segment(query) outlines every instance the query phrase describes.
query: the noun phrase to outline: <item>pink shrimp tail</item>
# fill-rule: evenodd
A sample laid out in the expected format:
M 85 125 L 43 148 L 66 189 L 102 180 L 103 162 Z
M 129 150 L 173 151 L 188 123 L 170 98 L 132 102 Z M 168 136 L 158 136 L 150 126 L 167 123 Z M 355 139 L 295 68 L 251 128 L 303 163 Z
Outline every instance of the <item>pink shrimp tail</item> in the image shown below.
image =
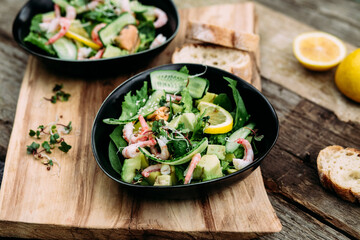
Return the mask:
M 52 44 L 65 35 L 69 29 L 71 24 L 69 19 L 64 18 L 60 18 L 60 24 L 61 28 L 59 32 L 49 39 L 48 42 L 44 43 L 47 45 Z
M 184 184 L 186 184 L 190 183 L 191 178 L 193 174 L 193 172 L 197 165 L 201 159 L 201 157 L 200 153 L 198 153 L 194 155 L 190 163 L 190 165 L 187 173 L 185 177 Z
M 60 6 L 56 4 L 54 4 L 54 8 L 55 16 L 56 18 L 60 18 L 61 16 Z
M 254 157 L 253 149 L 252 149 L 251 145 L 248 140 L 247 140 L 243 138 L 240 138 L 235 141 L 240 144 L 244 147 L 245 153 L 243 159 L 244 160 L 249 161 L 253 161 Z
M 75 20 L 76 16 L 76 9 L 72 6 L 68 5 L 66 8 L 66 18 L 70 20 Z
M 98 51 L 95 56 L 91 57 L 90 59 L 92 60 L 101 59 L 102 56 L 105 50 L 106 49 L 102 49 Z
M 144 169 L 141 174 L 145 177 L 149 177 L 149 176 L 151 172 L 160 171 L 161 169 L 161 164 L 155 164 L 157 165 L 152 165 Z
M 91 33 L 92 40 L 97 44 L 100 46 L 103 46 L 103 44 L 100 39 L 98 33 L 100 30 L 106 26 L 106 23 L 101 23 L 97 25 L 93 28 L 93 29 Z
M 145 132 L 149 131 L 149 127 L 146 121 L 142 115 L 138 115 L 140 116 L 138 118 L 141 125 L 141 134 L 143 134 Z

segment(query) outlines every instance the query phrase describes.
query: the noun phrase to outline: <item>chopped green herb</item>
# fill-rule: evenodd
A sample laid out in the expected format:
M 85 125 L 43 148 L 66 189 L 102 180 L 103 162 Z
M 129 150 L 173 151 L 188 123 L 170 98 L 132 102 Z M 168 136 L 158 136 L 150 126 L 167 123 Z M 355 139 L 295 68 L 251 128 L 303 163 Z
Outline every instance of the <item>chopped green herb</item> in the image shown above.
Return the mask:
M 51 147 L 48 141 L 44 141 L 42 144 L 42 146 L 45 150 L 47 153 L 51 153 Z
M 50 99 L 44 98 L 47 100 L 51 102 L 52 103 L 56 103 L 58 101 L 64 102 L 69 100 L 69 99 L 71 95 L 69 93 L 65 93 L 62 89 L 63 88 L 63 84 L 56 84 L 54 88 L 53 87 L 53 92 L 56 94 L 52 96 L 51 97 Z
M 40 146 L 40 144 L 33 142 L 32 143 L 32 144 L 28 146 L 27 147 L 27 153 L 30 154 L 34 154 L 38 151 L 37 150 Z
M 68 145 L 67 143 L 63 141 L 62 143 L 61 141 L 61 146 L 59 147 L 58 148 L 62 151 L 66 153 L 70 150 L 72 146 Z

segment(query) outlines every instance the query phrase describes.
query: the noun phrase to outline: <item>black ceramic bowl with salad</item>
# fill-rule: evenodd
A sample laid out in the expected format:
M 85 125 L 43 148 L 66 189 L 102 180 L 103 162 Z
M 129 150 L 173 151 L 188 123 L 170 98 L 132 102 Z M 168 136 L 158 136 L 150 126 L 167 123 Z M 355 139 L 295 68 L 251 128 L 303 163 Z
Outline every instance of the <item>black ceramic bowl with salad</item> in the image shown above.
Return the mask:
M 179 18 L 177 10 L 172 0 L 163 0 L 159 1 L 153 0 L 29 0 L 19 12 L 13 24 L 13 36 L 17 43 L 25 50 L 45 63 L 47 67 L 60 73 L 75 76 L 108 76 L 138 68 L 146 64 L 166 47 L 177 34 L 179 26 Z
M 256 169 L 274 145 L 278 136 L 278 119 L 274 109 L 266 98 L 254 87 L 236 76 L 217 68 L 196 64 L 171 64 L 150 69 L 131 78 L 116 88 L 106 99 L 99 110 L 93 124 L 92 135 L 92 147 L 95 158 L 101 169 L 111 178 L 130 190 L 143 196 L 174 198 L 190 198 L 212 190 L 218 190 L 222 187 L 245 178 Z

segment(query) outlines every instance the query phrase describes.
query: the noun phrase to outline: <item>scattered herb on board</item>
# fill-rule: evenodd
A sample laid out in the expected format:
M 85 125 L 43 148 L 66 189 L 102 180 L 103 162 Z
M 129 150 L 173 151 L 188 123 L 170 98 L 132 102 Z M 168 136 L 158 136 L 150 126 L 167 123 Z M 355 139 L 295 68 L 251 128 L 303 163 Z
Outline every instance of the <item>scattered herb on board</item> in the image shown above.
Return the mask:
M 50 101 L 50 102 L 55 104 L 58 101 L 64 102 L 68 101 L 71 95 L 70 94 L 63 91 L 63 84 L 56 84 L 53 89 L 54 95 L 49 98 L 45 98 L 44 96 L 44 99 Z
M 47 166 L 47 170 L 51 170 L 55 163 L 57 164 L 60 170 L 60 165 L 55 158 L 51 158 L 46 154 L 50 154 L 57 148 L 61 151 L 66 153 L 71 149 L 71 145 L 67 144 L 62 136 L 62 133 L 66 135 L 70 133 L 72 129 L 72 123 L 71 121 L 66 125 L 58 123 L 46 126 L 42 125 L 38 126 L 36 130 L 29 129 L 29 136 L 37 139 L 41 139 L 44 135 L 48 139 L 44 141 L 40 144 L 33 141 L 27 148 L 27 154 L 32 154 L 35 159 L 40 159 L 43 164 Z M 41 145 L 42 149 L 39 149 Z M 49 130 L 46 129 L 49 128 Z

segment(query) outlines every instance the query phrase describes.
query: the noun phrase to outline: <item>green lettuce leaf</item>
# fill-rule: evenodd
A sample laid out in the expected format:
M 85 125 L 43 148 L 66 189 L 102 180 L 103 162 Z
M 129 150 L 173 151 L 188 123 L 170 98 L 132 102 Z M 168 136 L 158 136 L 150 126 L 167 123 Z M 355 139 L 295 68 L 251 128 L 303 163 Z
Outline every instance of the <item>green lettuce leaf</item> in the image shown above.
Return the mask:
M 133 96 L 131 91 L 127 94 L 126 95 L 122 104 L 122 113 L 119 119 L 120 120 L 127 120 L 135 116 L 140 108 L 144 106 L 148 98 L 148 84 L 145 80 L 143 87 L 139 90 L 136 90 L 136 94 L 134 95 Z
M 181 92 L 182 100 L 181 98 L 181 103 L 183 103 L 183 112 L 186 113 L 191 113 L 193 108 L 193 100 L 191 96 L 188 88 L 184 88 Z
M 141 51 L 148 49 L 151 43 L 155 38 L 155 33 L 156 35 L 154 24 L 153 26 L 153 22 L 149 21 L 144 21 L 146 22 L 141 22 L 138 28 L 140 40 L 140 45 L 138 49 L 137 50 L 138 52 Z
M 52 45 L 48 45 L 44 44 L 48 41 L 45 37 L 43 37 L 39 34 L 38 33 L 30 32 L 28 36 L 23 40 L 26 42 L 28 42 L 40 48 L 50 54 L 55 56 L 56 54 L 56 53 L 53 48 Z

